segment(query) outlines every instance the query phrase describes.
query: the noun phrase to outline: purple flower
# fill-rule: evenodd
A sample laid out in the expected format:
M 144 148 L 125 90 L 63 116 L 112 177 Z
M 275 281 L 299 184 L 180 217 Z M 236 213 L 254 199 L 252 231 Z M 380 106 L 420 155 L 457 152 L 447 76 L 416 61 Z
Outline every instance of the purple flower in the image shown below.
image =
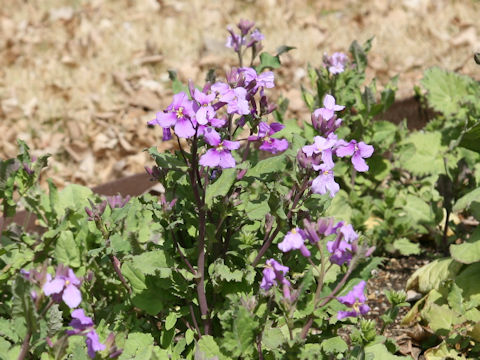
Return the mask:
M 357 248 L 357 244 L 358 234 L 354 230 L 352 224 L 345 225 L 343 221 L 337 223 L 334 228 L 337 235 L 336 239 L 332 241 L 327 242 L 327 248 L 328 252 L 332 254 L 329 261 L 338 265 L 342 265 L 350 262 Z
M 223 168 L 234 168 L 236 164 L 235 160 L 229 151 L 238 149 L 241 143 L 234 141 L 230 141 L 226 140 L 222 141 L 221 140 L 220 136 L 215 130 L 211 129 L 215 132 L 211 132 L 208 136 L 204 135 L 206 142 L 215 147 L 215 148 L 208 149 L 206 153 L 200 157 L 199 164 L 203 166 L 214 167 L 219 166 Z
M 128 203 L 131 198 L 130 195 L 128 195 L 124 198 L 123 199 L 122 195 L 118 194 L 119 195 L 111 196 L 107 196 L 107 202 L 111 209 L 118 208 L 122 208 Z
M 334 223 L 334 218 L 319 218 L 316 222 L 312 222 L 307 219 L 304 219 L 304 232 L 309 241 L 314 244 L 320 241 L 320 236 L 328 236 L 336 233 L 337 229 Z
M 60 301 L 61 298 L 70 308 L 74 308 L 78 306 L 82 299 L 81 293 L 78 287 L 80 286 L 81 282 L 75 275 L 72 269 L 61 266 L 58 266 L 55 278 L 52 281 L 50 274 L 47 274 L 47 281 L 43 287 L 44 294 L 48 296 L 53 295 L 52 298 L 55 301 Z
M 328 121 L 329 120 L 334 116 L 336 111 L 340 111 L 344 109 L 345 107 L 346 106 L 337 105 L 335 99 L 332 95 L 327 94 L 324 99 L 323 102 L 324 107 L 322 108 L 316 109 L 313 114 L 317 117 L 320 116 L 324 119 Z
M 202 92 L 197 89 L 195 89 L 193 94 L 193 98 L 198 102 L 194 104 L 194 109 L 196 112 L 196 121 L 201 125 L 206 125 L 215 115 L 215 111 L 211 103 L 216 97 L 215 93 L 206 94 Z
M 339 320 L 343 319 L 347 317 L 355 317 L 366 314 L 370 310 L 369 306 L 365 304 L 366 298 L 364 294 L 364 290 L 366 285 L 366 281 L 362 281 L 354 287 L 346 296 L 337 297 L 337 300 L 341 303 L 353 309 L 352 310 L 344 311 L 338 311 L 337 316 Z
M 330 262 L 338 265 L 342 265 L 350 262 L 353 256 L 352 244 L 351 244 L 344 240 L 335 240 L 333 241 L 329 241 L 326 246 L 329 253 L 332 254 L 330 258 Z
M 248 137 L 248 141 L 264 140 L 259 148 L 262 150 L 270 152 L 274 154 L 278 152 L 282 152 L 288 148 L 288 141 L 285 139 L 281 139 L 271 138 L 270 136 L 283 129 L 285 125 L 278 123 L 273 123 L 269 125 L 265 122 L 260 122 L 259 127 L 258 135 L 253 135 Z
M 243 19 L 241 19 L 237 26 L 241 32 L 241 33 L 244 37 L 255 25 L 255 22 Z
M 336 151 L 336 155 L 340 157 L 352 156 L 352 163 L 356 171 L 363 172 L 368 171 L 369 167 L 365 162 L 364 158 L 369 158 L 373 154 L 374 148 L 373 146 L 365 144 L 364 142 L 357 143 L 357 140 L 351 140 L 348 144 L 344 142 L 345 143 L 338 147 Z
M 288 252 L 292 250 L 296 250 L 296 249 L 300 250 L 303 256 L 308 257 L 312 254 L 310 252 L 303 243 L 306 238 L 306 236 L 302 229 L 295 228 L 288 232 L 281 243 L 278 244 L 278 248 L 283 252 Z
M 339 190 L 339 185 L 335 182 L 334 178 L 333 169 L 326 164 L 322 164 L 318 166 L 313 165 L 314 170 L 320 170 L 320 175 L 315 178 L 312 182 L 312 186 L 311 186 L 313 193 L 324 194 L 330 191 L 330 197 L 334 197 Z
M 95 358 L 96 352 L 100 351 L 105 350 L 106 346 L 104 344 L 100 343 L 98 335 L 95 330 L 91 330 L 91 331 L 87 333 L 85 341 L 86 342 L 87 350 L 88 354 L 92 359 Z
M 228 38 L 227 39 L 225 46 L 229 48 L 233 48 L 235 52 L 238 52 L 243 44 L 244 44 L 245 40 L 243 36 L 235 34 L 232 28 L 227 26 L 227 30 L 230 34 Z
M 83 309 L 77 309 L 71 312 L 72 320 L 69 325 L 75 329 L 73 330 L 67 330 L 67 335 L 71 336 L 74 335 L 81 335 L 86 336 L 85 340 L 88 354 L 92 359 L 95 358 L 96 352 L 101 351 L 106 349 L 106 346 L 104 344 L 100 343 L 98 335 L 93 327 L 94 325 L 92 318 L 86 316 Z
M 175 133 L 178 137 L 185 138 L 190 138 L 195 134 L 194 123 L 194 118 L 193 103 L 188 99 L 188 95 L 184 92 L 179 93 L 174 95 L 172 103 L 167 107 L 166 111 L 158 112 L 155 119 L 147 123 L 150 125 L 158 125 L 165 129 L 174 126 Z
M 332 74 L 338 74 L 343 72 L 348 61 L 348 57 L 343 53 L 339 52 L 335 52 L 329 58 L 325 53 L 323 59 L 323 60 L 325 67 L 327 67 L 329 72 Z
M 247 87 L 254 81 L 255 81 L 254 93 L 259 88 L 274 88 L 274 75 L 272 71 L 266 71 L 261 73 L 257 75 L 256 70 L 250 67 L 244 67 L 238 69 L 239 73 L 243 74 L 244 80 L 245 78 L 245 83 Z
M 303 146 L 302 150 L 308 157 L 312 157 L 314 153 L 315 154 L 321 154 L 322 160 L 329 168 L 333 168 L 334 164 L 332 158 L 332 148 L 336 145 L 337 140 L 335 135 L 327 137 L 329 138 L 325 138 L 320 136 L 314 136 L 314 144 L 310 145 Z
M 285 277 L 286 273 L 289 271 L 288 267 L 282 265 L 272 258 L 266 261 L 266 266 L 263 271 L 263 276 L 260 287 L 266 291 L 270 289 L 274 285 L 284 284 L 289 285 L 289 281 Z
M 72 320 L 69 325 L 69 326 L 73 326 L 74 330 L 67 330 L 67 334 L 70 335 L 77 335 L 81 333 L 87 329 L 93 327 L 94 324 L 92 318 L 89 317 L 85 315 L 84 310 L 80 308 L 81 309 L 76 309 L 72 311 L 71 316 L 72 316 Z
M 258 30 L 260 29 L 254 29 L 250 35 L 251 39 L 255 41 L 255 42 L 259 42 L 265 39 L 264 35 Z

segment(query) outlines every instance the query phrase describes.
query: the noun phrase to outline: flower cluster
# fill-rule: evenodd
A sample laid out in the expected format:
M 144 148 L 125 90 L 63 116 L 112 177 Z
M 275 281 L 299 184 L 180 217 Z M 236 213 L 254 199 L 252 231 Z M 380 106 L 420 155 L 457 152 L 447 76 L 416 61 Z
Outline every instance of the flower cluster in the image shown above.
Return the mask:
M 348 58 L 346 54 L 340 52 L 336 52 L 329 56 L 326 54 L 324 54 L 323 59 L 324 66 L 328 69 L 329 73 L 334 74 L 338 74 L 344 72 L 346 64 L 348 63 Z
M 269 103 L 265 94 L 265 89 L 274 88 L 274 75 L 270 70 L 257 74 L 255 69 L 247 67 L 233 69 L 227 76 L 227 82 L 207 83 L 201 91 L 197 89 L 190 83 L 189 89 L 190 97 L 184 91 L 174 95 L 173 102 L 163 111 L 157 113 L 156 118 L 148 122 L 149 125 L 157 125 L 162 127 L 164 132 L 164 139 L 170 139 L 172 129 L 178 138 L 193 139 L 202 138 L 206 145 L 210 146 L 204 154 L 200 156 L 199 164 L 206 167 L 232 168 L 236 166 L 236 162 L 231 152 L 240 148 L 240 142 L 232 140 L 236 130 L 232 133 L 233 117 L 239 116 L 236 121 L 236 129 L 241 128 L 250 120 L 256 120 L 252 122 L 251 135 L 258 126 L 258 135 L 252 135 L 248 137 L 248 141 L 261 141 L 260 149 L 273 153 L 281 152 L 288 148 L 288 140 L 272 138 L 271 136 L 282 129 L 284 125 L 277 123 L 270 124 L 257 120 L 273 111 L 275 107 Z
M 241 20 L 237 25 L 238 29 L 241 30 L 239 34 L 235 33 L 233 29 L 229 26 L 227 29 L 230 35 L 228 37 L 225 46 L 231 48 L 236 52 L 240 52 L 242 47 L 245 46 L 246 48 L 255 47 L 259 50 L 262 47 L 261 42 L 264 38 L 264 35 L 260 32 L 258 28 L 255 28 L 255 23 L 251 21 L 245 20 Z
M 368 170 L 368 166 L 364 159 L 370 157 L 373 153 L 374 148 L 370 145 L 352 140 L 348 143 L 344 140 L 337 137 L 334 132 L 341 123 L 341 119 L 336 119 L 335 112 L 343 110 L 344 106 L 337 105 L 334 97 L 330 95 L 326 95 L 323 102 L 324 107 L 315 110 L 312 116 L 312 120 L 316 129 L 322 130 L 324 136 L 314 136 L 314 144 L 303 146 L 297 155 L 300 166 L 318 171 L 318 176 L 312 181 L 311 188 L 313 193 L 324 194 L 329 193 L 332 198 L 339 190 L 339 185 L 335 182 L 333 168 L 334 168 L 333 155 L 339 157 L 352 156 L 352 162 L 356 171 L 363 172 Z

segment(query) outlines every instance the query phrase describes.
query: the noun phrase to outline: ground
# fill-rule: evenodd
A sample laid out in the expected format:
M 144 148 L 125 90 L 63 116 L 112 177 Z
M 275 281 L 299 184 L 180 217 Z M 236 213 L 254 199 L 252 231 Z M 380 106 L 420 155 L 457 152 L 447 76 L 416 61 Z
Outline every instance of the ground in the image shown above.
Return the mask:
M 45 0 L 19 1 L 7 0 L 10 4 L 0 10 L 0 131 L 3 135 L 0 144 L 0 158 L 15 155 L 17 137 L 26 140 L 36 154 L 51 153 L 50 167 L 44 177 L 51 177 L 59 187 L 71 181 L 93 186 L 129 174 L 141 172 L 149 160 L 143 149 L 155 145 L 165 150 L 171 143 L 161 144 L 161 130 L 147 128 L 146 122 L 169 103 L 172 95 L 166 69 L 176 69 L 183 81 L 191 78 L 201 85 L 208 67 L 215 67 L 221 75 L 235 62 L 235 56 L 224 47 L 227 25 L 233 25 L 241 19 L 254 19 L 265 35 L 265 50 L 273 52 L 277 46 L 284 44 L 296 46 L 296 50 L 283 57 L 285 68 L 276 74 L 277 93 L 290 98 L 290 115 L 307 120 L 309 116 L 300 97 L 299 85 L 306 82 L 305 71 L 307 64 L 320 66 L 323 52 L 346 51 L 352 40 L 364 41 L 375 35 L 368 74 L 384 83 L 392 76 L 399 75 L 399 98 L 412 96 L 412 87 L 421 77 L 423 69 L 435 65 L 478 77 L 479 72 L 472 60 L 473 53 L 480 50 L 479 2 L 471 0 L 456 1 L 438 0 L 329 0 L 317 1 L 295 0 L 236 1 L 170 0 Z

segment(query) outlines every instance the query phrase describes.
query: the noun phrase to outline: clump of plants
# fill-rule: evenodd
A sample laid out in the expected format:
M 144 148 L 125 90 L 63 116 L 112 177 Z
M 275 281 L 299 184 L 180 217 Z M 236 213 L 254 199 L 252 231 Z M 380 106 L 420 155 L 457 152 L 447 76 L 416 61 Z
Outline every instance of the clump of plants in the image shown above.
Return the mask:
M 152 180 L 160 182 L 166 191 L 160 195 L 98 197 L 85 187 L 71 184 L 59 192 L 50 181 L 46 193 L 36 183 L 48 158 L 31 159 L 28 147 L 21 141 L 19 157 L 0 162 L 0 190 L 4 222 L 15 215 L 19 203 L 33 215 L 42 231 L 30 232 L 15 224 L 1 229 L 0 272 L 0 350 L 9 359 L 117 358 L 122 359 L 398 359 L 396 343 L 383 335 L 383 330 L 393 322 L 406 298 L 405 293 L 387 292 L 391 307 L 382 317 L 382 329 L 378 335 L 375 322 L 363 318 L 369 311 L 365 283 L 383 258 L 374 256 L 375 246 L 381 250 L 416 253 L 415 236 L 420 226 L 433 231 L 428 222 L 412 221 L 423 209 L 418 202 L 435 200 L 437 208 L 445 205 L 449 224 L 448 207 L 455 197 L 447 197 L 440 203 L 440 190 L 424 201 L 421 195 L 434 184 L 458 184 L 462 182 L 448 159 L 443 161 L 451 183 L 440 173 L 428 173 L 420 186 L 415 183 L 400 192 L 405 170 L 418 177 L 411 165 L 422 152 L 410 148 L 415 134 L 408 135 L 406 128 L 373 119 L 394 103 L 395 81 L 387 85 L 377 98 L 375 82 L 362 89 L 370 42 L 350 46 L 351 58 L 341 53 L 325 56 L 323 67 L 308 70 L 314 94 L 304 89 L 304 98 L 312 113 L 310 122 L 285 118 L 286 101 L 275 104 L 269 98 L 275 87 L 275 69 L 281 66 L 281 55 L 294 48 L 284 45 L 273 55 L 262 50 L 264 37 L 253 22 L 241 21 L 235 30 L 230 28 L 227 44 L 237 54 L 238 65 L 222 77 L 209 70 L 205 84 L 183 83 L 170 71 L 175 94 L 170 105 L 149 122 L 154 131 L 162 131 L 164 141 L 176 142 L 176 151 L 159 153 L 153 143 L 148 151 L 156 165 L 146 169 Z M 473 128 L 469 119 L 453 146 L 464 144 Z M 378 220 L 376 226 L 368 226 L 370 220 Z

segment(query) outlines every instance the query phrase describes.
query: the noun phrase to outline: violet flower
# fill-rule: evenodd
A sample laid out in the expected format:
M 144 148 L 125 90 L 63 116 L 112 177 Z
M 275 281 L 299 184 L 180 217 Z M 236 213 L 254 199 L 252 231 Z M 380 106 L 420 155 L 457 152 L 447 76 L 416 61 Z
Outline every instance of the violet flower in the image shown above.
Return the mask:
M 86 316 L 83 309 L 77 309 L 71 312 L 72 320 L 69 325 L 75 329 L 71 330 L 67 330 L 67 335 L 71 336 L 76 335 L 81 335 L 86 336 L 85 340 L 87 348 L 87 352 L 90 358 L 95 358 L 96 352 L 105 350 L 106 348 L 105 344 L 100 343 L 98 335 L 93 327 L 94 325 L 92 318 Z
M 111 209 L 118 208 L 122 208 L 128 203 L 132 196 L 128 195 L 124 198 L 119 193 L 118 195 L 111 196 L 107 196 L 107 202 Z
M 352 310 L 344 311 L 338 311 L 337 316 L 338 319 L 341 320 L 347 317 L 356 317 L 360 315 L 364 315 L 370 310 L 369 305 L 365 304 L 366 298 L 364 291 L 366 285 L 366 281 L 362 281 L 354 287 L 346 296 L 337 297 L 337 300 L 341 303 L 353 309 Z
M 295 228 L 288 232 L 281 243 L 278 244 L 278 248 L 283 252 L 288 252 L 292 250 L 300 250 L 303 256 L 308 257 L 311 255 L 310 251 L 305 247 L 304 241 L 307 237 L 303 231 L 299 228 Z
M 200 157 L 199 164 L 203 166 L 214 167 L 219 166 L 222 168 L 234 168 L 236 164 L 235 160 L 229 151 L 238 149 L 240 147 L 240 143 L 235 141 L 231 141 L 227 140 L 221 141 L 220 135 L 215 131 L 215 133 L 211 132 L 211 136 L 205 136 L 206 142 L 216 148 L 211 148 L 207 150 L 207 152 Z
M 263 271 L 263 276 L 260 287 L 266 291 L 270 289 L 274 285 L 286 284 L 290 284 L 288 280 L 284 277 L 289 270 L 287 266 L 282 265 L 273 259 L 266 260 L 266 266 Z
M 325 53 L 323 59 L 323 60 L 325 67 L 327 67 L 329 72 L 332 74 L 338 74 L 344 72 L 345 68 L 345 66 L 348 62 L 348 58 L 346 54 L 339 52 L 335 52 L 329 58 Z
M 273 123 L 269 125 L 265 122 L 260 122 L 259 127 L 258 135 L 253 135 L 248 137 L 248 141 L 264 140 L 259 148 L 262 150 L 270 152 L 274 154 L 278 152 L 282 152 L 288 148 L 288 141 L 285 139 L 281 139 L 271 138 L 271 134 L 272 135 L 278 132 L 284 128 L 284 125 L 279 123 Z
M 57 269 L 55 278 L 52 281 L 51 275 L 47 273 L 47 282 L 43 286 L 44 294 L 48 296 L 52 295 L 52 299 L 58 303 L 61 299 L 71 308 L 77 307 L 80 303 L 82 299 L 81 293 L 78 287 L 80 286 L 81 282 L 75 275 L 72 269 L 61 266 L 60 265 Z
M 149 125 L 158 125 L 165 129 L 174 126 L 175 133 L 178 137 L 185 138 L 189 138 L 195 135 L 194 125 L 196 125 L 194 118 L 193 103 L 188 99 L 188 95 L 184 92 L 179 93 L 174 95 L 173 102 L 169 105 L 165 111 L 158 112 L 155 119 L 148 122 Z
M 330 258 L 331 262 L 338 265 L 342 265 L 345 263 L 349 263 L 353 257 L 353 255 L 357 250 L 357 246 L 358 234 L 354 230 L 352 224 L 345 225 L 343 221 L 337 223 L 334 228 L 337 234 L 337 236 L 335 240 L 327 242 L 326 244 L 328 252 L 332 254 Z
M 92 330 L 86 334 L 86 338 L 85 340 L 87 348 L 87 352 L 90 358 L 95 358 L 96 352 L 105 350 L 106 346 L 104 344 L 100 343 L 98 335 L 95 330 Z
M 356 171 L 363 172 L 368 171 L 369 167 L 365 162 L 364 158 L 369 158 L 373 154 L 374 148 L 373 146 L 365 144 L 364 142 L 359 142 L 359 144 L 356 140 L 352 140 L 348 143 L 344 142 L 344 143 L 336 149 L 336 155 L 340 157 L 352 156 L 352 163 Z
M 310 145 L 306 145 L 302 147 L 302 151 L 310 158 L 313 154 L 321 154 L 322 161 L 330 168 L 334 168 L 334 164 L 332 158 L 332 153 L 333 153 L 332 149 L 335 145 L 337 143 L 337 139 L 335 135 L 327 137 L 329 138 L 325 138 L 320 136 L 314 136 L 314 144 Z
M 201 125 L 206 125 L 210 119 L 214 118 L 215 114 L 215 110 L 211 104 L 216 97 L 215 93 L 206 94 L 202 92 L 197 89 L 195 89 L 193 93 L 193 97 L 197 103 L 194 103 L 194 109 L 196 112 L 196 121 Z
M 345 107 L 346 106 L 337 105 L 335 99 L 332 95 L 328 94 L 324 97 L 323 104 L 323 108 L 316 109 L 314 112 L 315 117 L 316 116 L 320 116 L 324 119 L 328 121 L 329 120 L 333 117 L 336 111 L 340 111 L 344 109 Z
M 335 182 L 334 178 L 333 169 L 326 164 L 322 164 L 318 166 L 313 165 L 314 170 L 320 170 L 320 175 L 315 178 L 312 182 L 311 188 L 313 193 L 323 194 L 330 193 L 330 197 L 333 198 L 340 188 L 338 184 Z

